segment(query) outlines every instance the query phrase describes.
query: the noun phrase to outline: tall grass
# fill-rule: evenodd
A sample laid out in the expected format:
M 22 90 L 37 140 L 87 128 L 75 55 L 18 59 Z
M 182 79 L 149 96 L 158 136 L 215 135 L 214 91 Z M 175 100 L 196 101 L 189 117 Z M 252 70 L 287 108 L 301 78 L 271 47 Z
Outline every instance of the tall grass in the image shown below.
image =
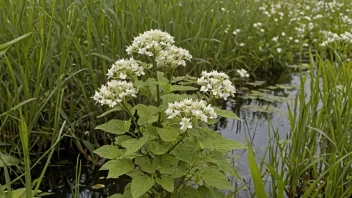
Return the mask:
M 0 61 L 0 142 L 12 142 L 11 146 L 6 148 L 7 153 L 15 153 L 23 157 L 27 171 L 31 164 L 28 159 L 36 154 L 33 149 L 44 150 L 53 143 L 62 124 L 66 121 L 65 130 L 69 132 L 72 142 L 88 160 L 95 161 L 89 152 L 99 145 L 99 141 L 102 137 L 92 129 L 99 124 L 95 117 L 103 111 L 95 106 L 91 97 L 102 81 L 106 81 L 107 70 L 114 61 L 126 56 L 125 46 L 129 45 L 133 38 L 144 31 L 157 28 L 168 32 L 177 38 L 177 45 L 189 50 L 193 57 L 192 70 L 180 69 L 177 74 L 196 74 L 205 69 L 210 70 L 214 69 L 225 70 L 231 75 L 238 68 L 245 68 L 251 72 L 252 76 L 277 75 L 286 71 L 284 65 L 293 63 L 300 55 L 303 43 L 307 44 L 321 27 L 318 26 L 298 41 L 297 45 L 286 40 L 275 43 L 271 42 L 272 38 L 283 33 L 281 27 L 285 27 L 286 37 L 295 35 L 295 23 L 290 23 L 290 17 L 285 17 L 278 23 L 274 22 L 276 15 L 265 18 L 259 9 L 263 4 L 276 5 L 279 1 L 274 0 L 256 1 L 224 1 L 202 0 L 187 1 L 181 0 L 124 0 L 120 1 L 110 0 L 79 0 L 75 1 L 65 0 L 60 1 L 54 0 L 23 1 L 19 0 L 0 0 L 0 43 L 4 43 L 24 35 L 28 36 L 8 49 Z M 333 19 L 319 21 L 325 28 L 334 29 L 339 25 L 339 31 L 343 31 L 344 27 Z M 258 22 L 264 23 L 265 32 L 261 33 L 253 25 Z M 286 15 L 293 9 L 283 4 L 282 11 Z M 296 172 L 290 180 L 292 184 L 300 179 Z M 304 1 L 298 1 L 302 8 L 307 4 L 312 5 Z M 236 36 L 231 32 L 237 29 L 242 30 Z M 278 48 L 287 49 L 285 53 L 277 52 Z M 310 128 L 309 133 L 322 134 Z M 298 153 L 300 147 L 295 145 Z M 31 175 L 26 175 L 28 181 Z M 312 128 L 319 128 L 313 124 Z M 100 118 L 99 122 L 105 122 Z M 84 135 L 87 131 L 89 136 Z M 336 12 L 334 17 L 338 17 Z
M 350 197 L 352 194 L 351 171 L 350 167 L 352 162 L 351 131 L 352 133 L 352 62 L 347 63 L 337 62 L 331 62 L 317 55 L 317 60 L 311 59 L 311 65 L 307 74 L 302 74 L 300 92 L 297 96 L 294 103 L 289 109 L 289 118 L 291 130 L 286 137 L 280 137 L 279 132 L 271 127 L 269 135 L 269 144 L 266 150 L 265 155 L 260 167 L 262 172 L 266 167 L 272 178 L 270 187 L 273 197 L 281 197 L 280 190 L 284 184 L 287 197 Z M 305 89 L 305 84 L 309 79 L 309 91 Z M 267 160 L 263 160 L 268 156 Z

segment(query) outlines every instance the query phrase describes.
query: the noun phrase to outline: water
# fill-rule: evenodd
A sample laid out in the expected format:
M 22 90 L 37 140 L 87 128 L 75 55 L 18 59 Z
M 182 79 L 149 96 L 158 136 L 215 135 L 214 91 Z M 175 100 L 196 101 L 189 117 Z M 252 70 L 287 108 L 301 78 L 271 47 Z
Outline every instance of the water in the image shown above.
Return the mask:
M 242 87 L 248 87 L 240 95 L 254 96 L 250 92 L 254 90 L 268 93 L 259 99 L 254 99 L 257 95 L 251 99 L 242 99 L 238 96 L 235 103 L 229 102 L 223 105 L 223 108 L 231 109 L 235 111 L 240 117 L 242 121 L 236 121 L 231 119 L 221 120 L 219 124 L 219 128 L 223 136 L 239 141 L 246 144 L 246 139 L 249 139 L 257 156 L 262 157 L 265 149 L 268 145 L 268 118 L 270 118 L 272 126 L 279 131 L 280 138 L 283 140 L 290 131 L 289 124 L 287 117 L 287 104 L 292 104 L 294 98 L 297 94 L 299 90 L 295 88 L 280 86 L 284 89 L 262 90 L 269 85 L 263 85 L 254 87 L 251 85 L 242 84 Z M 79 198 L 100 198 L 109 196 L 116 193 L 122 193 L 125 185 L 130 181 L 128 177 L 121 177 L 118 179 L 103 179 L 107 176 L 107 171 L 99 171 L 98 167 L 94 167 L 90 165 L 85 165 L 85 160 L 82 158 L 81 174 L 79 178 Z M 53 192 L 54 194 L 48 197 L 62 198 L 71 197 L 74 191 L 76 172 L 76 157 L 78 153 L 67 151 L 66 155 L 61 155 L 61 158 L 66 158 L 69 160 L 52 162 L 47 172 L 41 189 L 46 192 Z M 249 183 L 248 188 L 241 191 L 239 197 L 250 197 L 250 192 L 252 188 L 249 169 L 247 159 L 247 152 L 245 150 L 233 152 L 235 158 L 234 165 L 243 179 L 243 181 L 232 180 L 234 185 L 242 186 L 245 183 Z M 293 85 L 297 87 L 300 83 L 300 79 L 298 74 L 293 74 L 283 81 L 272 81 L 275 83 L 285 83 Z M 275 101 L 279 98 L 287 98 L 286 102 L 281 102 Z M 271 109 L 261 109 L 255 107 L 261 107 L 269 105 Z M 306 81 L 305 90 L 309 90 L 309 81 Z M 267 110 L 270 112 L 262 112 Z

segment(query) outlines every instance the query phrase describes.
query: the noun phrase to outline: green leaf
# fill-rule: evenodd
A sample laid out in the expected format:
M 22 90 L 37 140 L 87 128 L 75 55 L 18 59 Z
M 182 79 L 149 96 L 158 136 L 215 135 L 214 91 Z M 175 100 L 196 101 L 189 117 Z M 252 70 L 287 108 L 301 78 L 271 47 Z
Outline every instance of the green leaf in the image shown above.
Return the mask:
M 214 144 L 214 140 L 210 138 L 206 138 L 202 140 L 201 143 L 200 148 L 205 149 L 203 148 L 207 148 L 211 150 L 214 150 L 215 146 Z
M 164 142 L 158 143 L 160 142 L 154 141 L 149 141 L 146 145 L 147 150 L 153 153 L 154 154 L 159 155 L 163 154 L 167 152 L 170 146 L 170 143 Z
M 216 152 L 216 151 L 212 153 L 205 158 L 205 161 L 208 162 L 214 163 L 220 169 L 226 173 L 231 174 L 229 175 L 235 176 L 238 178 L 240 178 L 236 170 L 232 167 L 224 156 L 225 155 L 220 152 Z
M 215 110 L 214 108 L 216 114 L 219 116 L 227 118 L 231 118 L 235 120 L 242 120 L 232 111 L 226 110 L 222 110 L 216 107 Z
M 232 186 L 227 177 L 223 174 L 216 168 L 212 167 L 207 167 L 200 170 L 200 174 L 202 178 L 207 185 L 215 187 L 220 189 L 231 190 L 232 188 Z
M 8 49 L 9 47 L 10 49 L 11 45 L 29 36 L 32 33 L 28 33 L 19 37 L 4 44 L 1 44 L 0 47 L 0 57 L 4 55 Z
M 15 157 L 11 156 L 12 155 L 5 154 L 1 152 L 0 153 L 0 167 L 4 167 L 4 165 L 8 166 L 12 166 L 17 164 L 21 161 Z
M 98 116 L 96 117 L 99 118 L 103 117 L 113 112 L 120 111 L 124 110 L 119 106 L 117 106 L 109 110 Z
M 112 195 L 106 198 L 123 198 L 123 195 L 119 194 L 115 194 L 113 195 Z
M 209 188 L 205 186 L 202 186 L 197 189 L 202 198 L 225 198 L 225 195 L 220 192 L 216 189 L 209 189 Z
M 132 197 L 131 188 L 131 182 L 127 184 L 124 189 L 123 198 L 131 198 Z
M 170 126 L 162 128 L 157 128 L 157 132 L 158 132 L 162 140 L 166 141 L 167 142 L 175 142 L 177 139 L 180 133 L 179 134 L 179 130 L 173 127 L 168 127 Z
M 13 190 L 12 193 L 12 197 L 15 198 L 25 198 L 26 196 L 26 188 L 18 188 L 20 189 Z
M 187 186 L 183 188 L 182 191 L 182 196 L 180 197 L 185 198 L 201 198 L 201 197 L 197 190 L 191 187 Z
M 205 186 L 201 186 L 197 189 L 202 198 L 225 198 L 225 195 L 222 193 L 218 191 L 219 190 L 215 188 L 213 189 L 209 189 L 209 188 Z
M 109 133 L 120 135 L 125 133 L 125 132 L 129 131 L 131 125 L 131 121 L 124 121 L 116 119 L 113 119 L 109 121 L 108 122 L 98 126 L 94 129 L 99 129 Z
M 138 121 L 138 125 L 150 124 L 158 121 L 158 114 L 160 110 L 158 107 L 152 106 L 147 106 L 142 104 L 138 104 L 138 105 L 134 107 L 137 111 L 137 113 L 139 117 Z
M 117 178 L 122 175 L 127 173 L 133 169 L 134 167 L 132 160 L 128 159 L 117 159 L 115 160 L 111 160 L 106 163 L 102 166 L 100 170 L 109 170 L 109 172 L 107 178 Z
M 228 139 L 219 135 L 220 136 L 216 137 L 214 141 L 215 147 L 216 150 L 223 153 L 230 151 L 230 150 L 245 149 L 246 147 L 243 143 L 233 140 Z
M 160 185 L 166 190 L 169 192 L 173 192 L 174 190 L 174 183 L 173 179 L 172 179 L 168 177 L 163 177 L 159 178 L 155 178 L 155 181 Z
M 182 141 L 186 142 L 184 144 L 180 144 L 175 147 L 171 152 L 170 154 L 174 155 L 176 158 L 182 161 L 189 162 L 187 163 L 192 164 L 193 161 L 197 159 L 197 156 L 198 148 L 196 144 L 192 139 L 193 138 L 186 138 Z
M 131 188 L 132 196 L 133 198 L 137 198 L 141 196 L 147 192 L 154 184 L 155 182 L 153 178 L 145 175 L 139 175 L 141 176 L 137 176 L 132 179 Z
M 262 180 L 261 174 L 258 167 L 257 166 L 252 148 L 248 140 L 247 139 L 248 148 L 249 146 L 248 155 L 248 161 L 251 174 L 254 185 L 256 196 L 259 197 L 265 198 L 267 197 L 266 194 L 263 181 Z
M 124 154 L 124 151 L 119 149 L 118 146 L 110 145 L 105 145 L 101 147 L 94 151 L 94 153 L 98 154 L 101 157 L 107 159 L 115 159 L 115 158 L 120 156 Z
M 190 86 L 174 85 L 171 86 L 171 91 L 192 91 L 199 90 L 198 88 Z
M 123 142 L 122 141 L 122 146 L 127 149 L 125 153 L 125 157 L 126 156 L 135 152 L 139 150 L 148 140 L 148 135 L 146 135 L 139 139 L 132 138 Z
M 141 157 L 136 157 L 134 163 L 139 166 L 140 169 L 145 172 L 150 173 L 154 173 L 154 171 L 155 171 L 152 163 L 151 162 L 147 157 L 143 156 Z

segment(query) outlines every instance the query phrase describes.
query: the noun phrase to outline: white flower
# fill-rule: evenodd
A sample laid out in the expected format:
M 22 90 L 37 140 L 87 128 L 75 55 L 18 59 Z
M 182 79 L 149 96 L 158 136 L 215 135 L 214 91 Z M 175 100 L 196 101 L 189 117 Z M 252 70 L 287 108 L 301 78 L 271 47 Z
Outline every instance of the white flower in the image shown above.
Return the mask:
M 282 32 L 281 35 L 284 36 L 286 35 L 285 32 Z
M 280 48 L 278 48 L 276 49 L 278 53 L 281 53 L 282 49 Z
M 273 37 L 272 40 L 273 42 L 277 42 L 279 37 L 277 36 L 275 37 Z
M 222 98 L 226 101 L 229 96 L 234 96 L 234 93 L 236 93 L 236 90 L 229 79 L 228 75 L 222 72 L 213 71 L 211 72 L 202 71 L 202 74 L 201 72 L 202 77 L 197 79 L 197 84 L 201 86 L 200 91 L 204 92 L 208 92 L 216 98 Z
M 154 56 L 156 56 L 160 51 L 173 44 L 174 42 L 174 38 L 169 34 L 165 32 L 163 32 L 159 30 L 151 30 L 145 32 L 134 38 L 132 45 L 127 47 L 126 52 L 130 55 L 134 52 L 136 52 L 141 55 Z
M 136 90 L 131 82 L 116 80 L 112 80 L 107 83 L 107 85 L 101 85 L 103 86 L 99 89 L 100 90 L 95 92 L 95 94 L 93 98 L 95 100 L 102 105 L 106 104 L 110 107 L 114 107 L 115 106 L 119 103 L 132 97 L 136 97 L 137 90 L 136 92 Z
M 239 69 L 241 70 L 237 70 L 237 72 L 242 78 L 246 77 L 247 79 L 249 76 L 249 75 L 247 71 L 243 69 Z
M 186 117 L 182 118 L 182 119 L 180 123 L 181 127 L 180 129 L 183 131 L 188 130 L 186 129 L 191 128 L 193 127 L 190 119 L 189 118 L 185 118 Z
M 192 128 L 194 124 L 200 121 L 203 122 L 207 123 L 209 119 L 216 119 L 217 117 L 217 113 L 216 115 L 214 108 L 210 106 L 212 105 L 207 105 L 205 101 L 203 100 L 184 99 L 184 100 L 178 102 L 170 103 L 169 102 L 168 107 L 165 111 L 166 116 L 168 116 L 168 119 L 172 119 L 176 118 L 181 120 L 180 124 L 181 126 L 181 130 L 185 131 L 186 129 L 191 128 Z
M 144 70 L 144 68 L 137 63 L 133 58 L 128 59 L 130 60 L 125 59 L 121 59 L 115 62 L 110 69 L 109 69 L 107 74 L 108 78 L 121 79 L 125 80 L 124 79 L 133 77 L 134 76 L 138 76 L 145 75 Z
M 161 50 L 155 60 L 156 60 L 157 67 L 160 67 L 169 66 L 174 68 L 181 65 L 184 66 L 186 66 L 186 60 L 189 61 L 190 61 L 192 57 L 189 53 L 189 51 L 182 48 L 177 47 L 172 45 L 167 47 L 163 50 Z

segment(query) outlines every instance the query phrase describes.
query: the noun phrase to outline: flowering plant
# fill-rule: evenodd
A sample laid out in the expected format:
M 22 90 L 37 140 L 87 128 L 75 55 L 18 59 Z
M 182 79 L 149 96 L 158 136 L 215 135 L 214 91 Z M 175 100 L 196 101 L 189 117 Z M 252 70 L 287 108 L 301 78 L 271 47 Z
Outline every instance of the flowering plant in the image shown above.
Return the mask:
M 201 197 L 205 194 L 209 197 L 225 197 L 218 189 L 231 190 L 232 186 L 227 176 L 237 176 L 236 170 L 232 167 L 224 156 L 230 150 L 246 148 L 242 143 L 222 137 L 220 133 L 214 131 L 211 127 L 218 117 L 238 118 L 232 111 L 222 110 L 211 105 L 213 99 L 220 98 L 226 99 L 234 95 L 235 88 L 226 74 L 215 71 L 202 73 L 202 77 L 198 79 L 190 77 L 175 77 L 165 78 L 169 75 L 158 70 L 168 67 L 175 70 L 179 65 L 186 66 L 186 61 L 190 61 L 191 56 L 187 50 L 174 46 L 174 38 L 167 33 L 156 30 L 151 30 L 135 38 L 131 46 L 127 47 L 127 51 L 131 58 L 117 61 L 108 72 L 109 82 L 101 87 L 92 98 L 102 105 L 107 105 L 111 108 L 106 114 L 117 111 L 124 112 L 129 117 L 124 120 L 113 119 L 104 124 L 97 126 L 97 129 L 116 135 L 114 143 L 110 145 L 105 145 L 96 150 L 95 153 L 108 160 L 100 169 L 109 171 L 107 178 L 117 178 L 124 174 L 129 176 L 133 179 L 125 188 L 123 195 L 113 195 L 117 197 L 135 198 L 140 197 L 185 197 L 190 193 L 197 197 Z M 149 73 L 152 78 L 144 79 L 144 75 Z

